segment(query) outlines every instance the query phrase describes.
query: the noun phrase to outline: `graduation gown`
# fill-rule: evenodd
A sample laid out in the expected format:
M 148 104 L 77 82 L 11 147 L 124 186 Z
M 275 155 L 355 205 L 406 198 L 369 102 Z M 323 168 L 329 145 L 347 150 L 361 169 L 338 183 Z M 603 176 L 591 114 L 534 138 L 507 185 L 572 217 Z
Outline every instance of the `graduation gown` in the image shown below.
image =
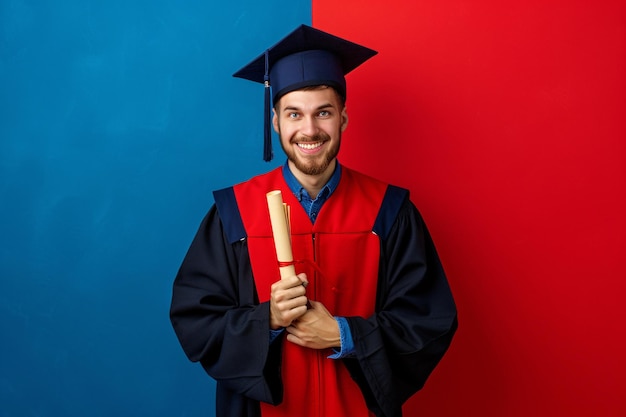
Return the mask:
M 257 417 L 261 415 L 260 401 L 270 404 L 280 404 L 283 400 L 284 385 L 283 362 L 284 339 L 269 343 L 269 303 L 255 283 L 250 258 L 249 244 L 243 224 L 231 213 L 239 211 L 233 187 L 215 193 L 217 205 L 212 207 L 203 221 L 174 282 L 171 312 L 172 323 L 184 350 L 192 361 L 198 361 L 217 382 L 216 404 L 218 416 Z M 403 403 L 422 386 L 449 346 L 457 325 L 454 302 L 434 246 L 421 217 L 409 198 L 407 190 L 385 185 L 383 196 L 372 230 L 378 237 L 379 245 L 378 280 L 373 284 L 375 293 L 373 313 L 367 316 L 346 315 L 355 345 L 355 356 L 337 360 L 349 373 L 369 410 L 377 416 L 400 416 Z M 356 184 L 371 180 L 343 167 L 344 173 L 337 189 L 325 206 L 344 193 L 356 193 L 355 204 L 345 215 L 359 215 L 359 191 L 366 197 L 369 188 L 346 186 L 348 178 Z M 275 171 L 270 182 L 282 189 L 286 198 L 293 198 L 279 173 Z M 324 207 L 316 223 L 323 221 Z

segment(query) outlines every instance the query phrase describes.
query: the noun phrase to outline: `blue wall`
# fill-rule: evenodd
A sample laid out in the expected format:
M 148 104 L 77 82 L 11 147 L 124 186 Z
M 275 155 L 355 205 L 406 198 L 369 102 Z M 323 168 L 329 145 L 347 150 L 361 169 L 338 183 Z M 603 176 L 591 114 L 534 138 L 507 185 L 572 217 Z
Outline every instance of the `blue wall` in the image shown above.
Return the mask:
M 311 1 L 284 4 L 275 0 L 214 4 L 208 1 L 125 0 L 89 1 L 11 0 L 0 3 L 0 417 L 35 416 L 213 416 L 213 383 L 198 365 L 188 362 L 171 329 L 168 316 L 172 280 L 201 219 L 212 202 L 210 191 L 239 181 L 283 162 L 280 157 L 271 164 L 262 162 L 262 86 L 234 78 L 230 75 L 298 24 L 311 22 Z

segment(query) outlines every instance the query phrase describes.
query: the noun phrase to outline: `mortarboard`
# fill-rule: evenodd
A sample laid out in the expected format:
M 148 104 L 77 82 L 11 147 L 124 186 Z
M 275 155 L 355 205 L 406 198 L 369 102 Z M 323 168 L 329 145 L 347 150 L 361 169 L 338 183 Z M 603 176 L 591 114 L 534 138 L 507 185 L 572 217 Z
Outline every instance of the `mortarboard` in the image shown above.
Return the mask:
M 346 96 L 346 88 L 345 75 L 376 54 L 376 51 L 338 37 L 306 25 L 301 25 L 237 72 L 232 76 L 260 83 L 265 85 L 264 160 L 269 162 L 272 158 L 270 116 L 270 86 L 271 88 L 271 101 L 274 105 L 281 97 L 289 92 L 306 87 L 320 85 L 328 85 L 335 88 L 345 100 Z

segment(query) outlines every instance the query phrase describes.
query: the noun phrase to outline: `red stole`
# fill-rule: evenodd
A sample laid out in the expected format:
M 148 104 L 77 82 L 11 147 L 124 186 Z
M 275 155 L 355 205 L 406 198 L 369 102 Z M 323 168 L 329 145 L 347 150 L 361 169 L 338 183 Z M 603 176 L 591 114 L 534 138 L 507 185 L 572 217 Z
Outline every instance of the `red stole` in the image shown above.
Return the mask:
M 342 166 L 342 178 L 337 188 L 322 208 L 314 225 L 285 182 L 280 168 L 233 187 L 247 236 L 251 265 L 260 302 L 269 301 L 271 284 L 280 279 L 265 194 L 276 189 L 282 190 L 283 201 L 291 207 L 291 224 L 292 246 L 297 273 L 305 272 L 308 278 L 307 297 L 322 302 L 332 315 L 369 317 L 374 313 L 378 275 L 379 238 L 371 231 L 388 185 Z M 263 417 L 271 416 L 336 417 L 369 415 L 362 393 L 340 360 L 327 359 L 333 350 L 315 350 L 303 348 L 283 340 L 283 355 L 282 376 L 284 384 L 284 399 L 282 404 L 275 406 L 261 403 Z M 318 272 L 307 262 L 315 262 L 323 273 Z

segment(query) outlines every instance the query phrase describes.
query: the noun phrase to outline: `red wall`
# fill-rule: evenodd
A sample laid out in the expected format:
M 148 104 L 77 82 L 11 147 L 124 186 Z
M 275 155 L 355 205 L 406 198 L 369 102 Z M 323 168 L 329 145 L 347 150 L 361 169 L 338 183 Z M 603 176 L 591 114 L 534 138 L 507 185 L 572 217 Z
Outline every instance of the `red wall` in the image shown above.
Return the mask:
M 460 329 L 450 351 L 423 390 L 406 405 L 406 416 L 626 416 L 626 369 L 623 301 L 626 277 L 626 2 L 602 0 L 502 2 L 491 0 L 437 2 L 431 1 L 313 0 L 313 25 L 375 48 L 380 54 L 348 77 L 350 121 L 340 159 L 348 165 L 411 189 L 413 199 L 426 218 L 449 276 L 459 307 Z

